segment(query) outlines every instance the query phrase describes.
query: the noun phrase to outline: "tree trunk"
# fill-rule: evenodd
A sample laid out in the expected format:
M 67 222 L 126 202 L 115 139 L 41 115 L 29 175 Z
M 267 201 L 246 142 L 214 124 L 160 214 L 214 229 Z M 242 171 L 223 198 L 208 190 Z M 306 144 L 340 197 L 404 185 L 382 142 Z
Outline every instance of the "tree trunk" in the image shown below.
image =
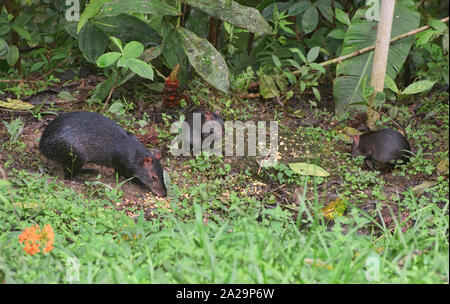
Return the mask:
M 369 99 L 369 106 L 367 110 L 367 125 L 371 130 L 375 129 L 375 122 L 379 120 L 380 116 L 374 109 L 374 104 L 375 96 L 378 92 L 382 92 L 384 87 L 384 82 L 386 71 L 386 67 L 388 58 L 390 38 L 395 4 L 395 0 L 382 0 L 380 8 L 378 25 L 372 70 L 370 85 L 374 88 L 374 92 Z

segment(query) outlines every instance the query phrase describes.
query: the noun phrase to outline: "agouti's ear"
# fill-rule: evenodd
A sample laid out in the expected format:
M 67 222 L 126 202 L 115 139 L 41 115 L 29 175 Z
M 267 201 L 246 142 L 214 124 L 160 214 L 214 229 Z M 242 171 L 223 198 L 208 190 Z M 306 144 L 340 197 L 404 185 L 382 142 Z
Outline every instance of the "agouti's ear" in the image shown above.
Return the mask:
M 215 110 L 214 113 L 216 115 L 220 115 L 220 111 L 219 110 Z
M 210 111 L 206 111 L 204 114 L 205 119 L 207 120 L 211 120 L 213 119 L 213 115 Z
M 359 144 L 360 136 L 358 135 L 354 135 L 353 138 L 353 143 L 355 146 L 359 146 Z
M 155 157 L 157 160 L 161 160 L 162 156 L 160 152 L 159 151 L 155 153 Z
M 147 157 L 143 159 L 143 162 L 144 166 L 148 166 L 152 165 L 153 161 L 153 158 L 151 157 Z

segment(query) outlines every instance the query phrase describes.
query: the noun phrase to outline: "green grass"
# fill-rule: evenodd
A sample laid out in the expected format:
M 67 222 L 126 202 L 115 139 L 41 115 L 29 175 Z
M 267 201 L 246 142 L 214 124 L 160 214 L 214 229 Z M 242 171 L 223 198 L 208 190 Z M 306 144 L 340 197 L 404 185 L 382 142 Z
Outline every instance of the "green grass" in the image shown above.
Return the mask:
M 9 283 L 67 283 L 73 265 L 69 259 L 75 257 L 79 264 L 79 283 L 379 283 L 448 283 L 449 273 L 448 220 L 448 198 L 438 196 L 446 191 L 441 184 L 429 189 L 431 199 L 421 196 L 418 200 L 411 191 L 402 194 L 400 205 L 409 207 L 410 215 L 415 221 L 412 227 L 403 232 L 399 224 L 393 230 L 385 228 L 383 223 L 362 211 L 355 205 L 350 205 L 348 213 L 328 224 L 321 215 L 318 200 L 308 201 L 303 196 L 295 212 L 297 220 L 292 219 L 291 213 L 278 207 L 267 209 L 261 204 L 248 208 L 223 207 L 230 214 L 205 221 L 205 215 L 213 213 L 216 208 L 209 205 L 215 194 L 202 198 L 202 190 L 192 194 L 195 202 L 192 206 L 175 191 L 171 193 L 172 214 L 164 209 L 158 210 L 159 217 L 147 222 L 142 216 L 134 220 L 113 208 L 109 192 L 95 199 L 87 198 L 46 176 L 16 170 L 10 180 L 16 187 L 1 184 L 0 193 L 0 280 Z M 24 228 L 35 224 L 51 224 L 55 233 L 55 249 L 47 254 L 26 255 L 18 241 L 18 236 Z M 360 230 L 371 226 L 377 233 L 361 234 Z M 305 193 L 315 190 L 305 183 Z M 439 206 L 433 200 L 447 202 Z

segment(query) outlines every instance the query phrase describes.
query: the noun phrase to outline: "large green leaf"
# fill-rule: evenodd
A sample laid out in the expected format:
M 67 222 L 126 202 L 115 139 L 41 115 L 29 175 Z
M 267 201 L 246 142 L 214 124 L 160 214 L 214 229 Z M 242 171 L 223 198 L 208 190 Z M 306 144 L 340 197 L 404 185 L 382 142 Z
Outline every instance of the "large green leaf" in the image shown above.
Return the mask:
M 290 168 L 290 169 L 299 174 L 302 175 L 318 176 L 327 177 L 331 174 L 322 168 L 314 164 L 304 163 L 290 163 L 288 164 Z
M 336 8 L 335 10 L 336 18 L 339 22 L 348 26 L 349 24 L 350 26 L 350 20 L 348 16 L 345 12 L 340 9 Z
M 172 69 L 178 64 L 184 61 L 187 65 L 186 55 L 181 45 L 180 39 L 175 30 L 170 30 L 165 33 L 164 37 L 163 46 L 163 56 L 166 61 L 168 66 Z
M 218 89 L 226 93 L 229 93 L 229 71 L 224 59 L 221 55 L 207 40 L 200 38 L 190 31 L 183 28 L 177 28 L 177 32 L 180 38 L 181 44 L 188 58 L 190 63 L 201 76 L 209 83 Z
M 113 36 L 119 38 L 122 42 L 139 41 L 148 46 L 156 46 L 161 44 L 162 40 L 161 36 L 151 27 L 145 22 L 134 16 L 125 14 L 122 14 L 117 16 L 101 18 L 95 22 L 95 26 L 100 29 L 108 35 Z
M 146 63 L 138 59 L 133 59 L 133 58 L 127 60 L 126 64 L 132 71 L 133 72 L 142 77 L 147 78 L 153 80 L 154 73 L 152 67 Z
M 18 28 L 14 27 L 12 28 L 23 38 L 28 41 L 32 40 L 31 39 L 31 35 L 25 28 L 17 27 Z
M 143 54 L 143 61 L 147 63 L 161 55 L 162 51 L 162 46 L 156 46 L 158 47 L 154 47 L 146 49 Z M 136 75 L 134 72 L 130 71 L 130 72 L 121 77 L 119 83 L 118 81 L 117 87 L 121 86 L 123 84 L 131 79 Z M 126 59 L 124 66 L 126 66 L 128 59 Z M 162 85 L 164 84 L 160 83 L 158 83 Z M 162 89 L 161 87 L 161 91 L 162 93 Z
M 89 19 L 93 17 L 98 13 L 100 9 L 108 0 L 91 0 L 86 6 L 81 16 L 77 26 L 77 33 L 79 33 L 89 20 Z
M 117 61 L 122 55 L 121 53 L 117 52 L 108 52 L 98 57 L 96 61 L 97 66 L 101 68 L 105 68 L 111 65 Z
M 270 34 L 272 30 L 269 24 L 262 16 L 257 9 L 250 7 L 243 6 L 234 1 L 228 0 L 217 0 L 213 1 L 209 0 L 186 0 L 185 2 L 189 5 L 197 8 L 218 19 L 220 19 L 239 27 L 244 28 L 251 32 L 261 34 Z
M 259 78 L 260 82 L 260 93 L 263 98 L 267 99 L 276 97 L 280 95 L 279 91 L 274 80 L 270 77 L 264 74 L 261 74 Z
M 372 67 L 373 50 L 362 55 L 349 59 L 337 65 L 336 72 L 337 77 L 334 84 L 333 91 L 335 102 L 336 113 L 341 114 L 350 109 L 349 104 L 362 102 L 361 89 L 362 80 L 367 77 L 366 84 L 370 83 L 370 78 Z M 341 55 L 346 55 L 375 43 L 377 26 L 377 22 L 364 19 L 366 9 L 360 9 L 356 13 L 352 20 L 345 37 Z M 419 13 L 406 5 L 404 1 L 396 1 L 391 36 L 391 38 L 415 29 L 419 26 L 420 17 Z M 394 79 L 406 59 L 414 39 L 412 36 L 398 41 L 390 45 L 386 74 L 392 79 Z M 361 104 L 350 107 L 360 110 L 364 110 L 365 106 Z
M 100 12 L 97 17 L 100 18 L 108 16 L 116 16 L 122 14 L 133 14 L 135 13 L 150 14 L 159 16 L 164 15 L 175 16 L 180 15 L 179 11 L 174 7 L 167 4 L 162 1 L 154 0 L 109 0 L 102 8 Z
M 98 29 L 91 23 L 87 23 L 81 30 L 78 36 L 79 49 L 80 49 L 86 59 L 91 63 L 95 63 L 97 58 L 105 52 L 108 42 L 108 38 Z
M 33 15 L 25 13 L 22 14 L 15 18 L 13 23 L 13 27 L 23 27 L 32 19 Z
M 289 6 L 288 10 L 288 14 L 291 16 L 301 15 L 302 14 L 312 6 L 311 2 L 307 1 L 299 1 L 292 5 L 291 6 L 289 2 L 288 4 Z M 273 20 L 273 15 L 272 18 Z
M 17 47 L 18 46 L 12 45 L 14 46 L 10 46 L 7 54 L 6 57 L 7 62 L 9 66 L 13 66 L 19 59 L 19 51 Z
M 8 24 L 3 24 L 5 25 L 1 25 L 0 28 L 0 36 L 2 36 L 8 33 L 11 29 L 10 25 Z
M 333 13 L 331 5 L 331 0 L 319 0 L 315 3 L 317 3 L 317 6 L 321 13 L 329 22 L 333 22 Z
M 431 89 L 436 82 L 437 81 L 426 80 L 423 80 L 412 83 L 406 89 L 401 92 L 402 95 L 408 95 L 420 93 L 428 90 Z
M 4 40 L 0 37 L 0 57 L 8 53 L 9 49 L 9 47 L 6 41 Z
M 143 52 L 144 51 L 144 47 L 140 42 L 136 41 L 131 41 L 124 46 L 123 53 L 125 58 L 136 58 L 140 56 Z
M 317 58 L 319 54 L 320 50 L 320 48 L 321 47 L 317 46 L 312 48 L 308 51 L 307 58 L 307 62 L 314 62 Z
M 62 22 L 64 25 L 64 27 L 68 34 L 74 38 L 74 39 L 78 39 L 77 26 L 78 22 L 74 21 L 68 22 L 67 20 L 66 22 L 62 21 Z
M 319 19 L 318 11 L 317 11 L 316 7 L 312 6 L 304 13 L 304 14 L 301 20 L 301 24 L 303 29 L 305 33 L 309 33 L 311 32 L 317 27 Z

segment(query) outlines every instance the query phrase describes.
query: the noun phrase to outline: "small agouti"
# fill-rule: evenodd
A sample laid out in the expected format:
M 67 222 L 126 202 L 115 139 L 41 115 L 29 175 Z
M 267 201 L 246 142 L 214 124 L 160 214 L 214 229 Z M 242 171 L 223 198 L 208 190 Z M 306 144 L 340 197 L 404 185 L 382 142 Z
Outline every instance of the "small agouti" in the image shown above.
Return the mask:
M 186 115 L 186 122 L 189 126 L 190 130 L 190 133 L 185 134 L 184 139 L 190 146 L 190 149 L 197 147 L 201 149 L 204 139 L 212 134 L 216 137 L 221 138 L 224 132 L 224 122 L 218 110 L 214 111 L 214 112 L 198 110 L 195 110 Z M 217 122 L 216 126 L 210 129 L 208 134 L 202 132 L 203 125 L 207 122 Z M 195 121 L 196 118 L 200 118 L 199 121 Z M 194 150 L 194 156 L 196 153 Z
M 361 156 L 359 155 L 365 156 L 365 162 L 369 168 L 374 169 L 373 161 L 383 173 L 390 172 L 393 168 L 394 164 L 392 162 L 400 159 L 404 162 L 408 162 L 408 151 L 411 150 L 410 145 L 405 137 L 394 129 L 384 129 L 376 131 L 370 131 L 360 135 L 353 135 L 352 156 L 354 157 Z
M 127 178 L 136 177 L 153 191 L 157 196 L 165 197 L 167 193 L 163 176 L 163 170 L 160 163 L 161 155 L 158 151 L 151 153 L 144 146 L 132 133 L 126 131 L 120 126 L 109 118 L 97 113 L 81 111 L 66 113 L 53 120 L 45 129 L 40 140 L 39 147 L 44 156 L 59 163 L 63 166 L 66 179 L 71 179 L 81 170 L 84 163 L 93 163 L 114 168 L 122 176 Z

